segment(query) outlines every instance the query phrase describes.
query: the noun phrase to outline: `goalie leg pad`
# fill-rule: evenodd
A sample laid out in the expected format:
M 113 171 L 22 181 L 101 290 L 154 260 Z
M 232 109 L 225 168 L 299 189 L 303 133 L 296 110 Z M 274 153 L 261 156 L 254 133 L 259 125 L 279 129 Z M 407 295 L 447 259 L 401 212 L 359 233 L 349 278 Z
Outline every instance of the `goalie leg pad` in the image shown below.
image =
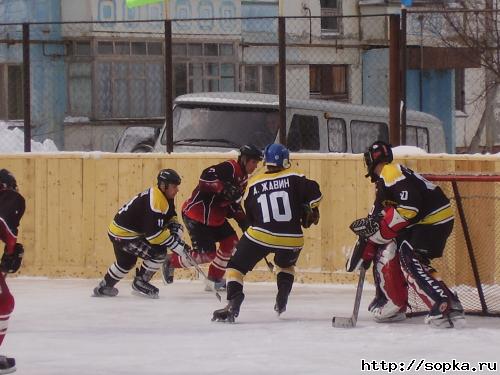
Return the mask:
M 390 321 L 401 320 L 405 318 L 404 314 L 406 310 L 408 297 L 408 291 L 406 282 L 400 265 L 399 256 L 397 252 L 397 246 L 395 242 L 391 241 L 378 252 L 374 266 L 375 279 L 379 289 L 384 297 L 379 299 L 380 303 L 374 303 L 370 305 L 372 314 L 376 320 L 380 322 L 385 321 Z
M 431 309 L 437 304 L 448 301 L 449 297 L 447 292 L 438 279 L 434 275 L 433 268 L 423 264 L 415 254 L 412 245 L 407 241 L 403 241 L 400 247 L 401 260 L 401 264 L 403 271 L 410 286 L 412 287 L 429 309 Z

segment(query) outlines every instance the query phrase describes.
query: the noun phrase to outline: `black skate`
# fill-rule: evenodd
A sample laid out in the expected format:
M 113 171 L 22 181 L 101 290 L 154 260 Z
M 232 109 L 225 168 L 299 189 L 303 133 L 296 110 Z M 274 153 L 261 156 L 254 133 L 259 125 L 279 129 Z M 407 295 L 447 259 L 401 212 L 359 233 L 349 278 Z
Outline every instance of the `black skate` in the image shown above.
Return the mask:
M 150 280 L 146 280 L 144 276 L 140 276 L 137 269 L 136 276 L 132 283 L 132 288 L 137 295 L 143 296 L 154 299 L 159 299 L 159 289 L 154 286 L 148 282 Z
M 244 294 L 242 293 L 237 295 L 234 299 L 228 301 L 228 305 L 221 309 L 215 310 L 213 313 L 212 321 L 221 322 L 234 323 L 236 318 L 239 314 L 240 308 L 244 298 Z
M 286 291 L 280 290 L 277 294 L 276 298 L 276 302 L 274 306 L 274 309 L 278 315 L 278 316 L 285 312 L 289 294 Z
M 170 254 L 162 265 L 161 267 L 161 271 L 162 279 L 165 285 L 173 283 L 174 279 L 174 273 L 175 269 L 171 267 L 170 266 Z
M 93 296 L 96 297 L 114 297 L 118 295 L 118 289 L 107 285 L 105 281 L 106 280 L 101 280 L 101 281 L 98 286 L 94 288 L 93 292 Z
M 16 366 L 15 368 L 16 363 L 14 358 L 12 358 L 0 355 L 0 374 L 8 374 L 16 371 Z

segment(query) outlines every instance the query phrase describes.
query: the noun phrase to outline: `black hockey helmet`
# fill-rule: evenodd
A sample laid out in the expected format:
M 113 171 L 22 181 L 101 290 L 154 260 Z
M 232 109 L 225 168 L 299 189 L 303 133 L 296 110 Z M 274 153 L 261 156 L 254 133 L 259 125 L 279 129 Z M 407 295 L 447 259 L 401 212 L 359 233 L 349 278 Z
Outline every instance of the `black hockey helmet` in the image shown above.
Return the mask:
M 158 174 L 157 178 L 158 186 L 160 183 L 171 184 L 180 185 L 181 183 L 181 178 L 177 172 L 175 170 L 171 169 L 162 169 Z
M 11 172 L 6 169 L 1 169 L 0 172 L 0 188 L 4 189 L 8 189 L 17 190 L 17 183 L 15 178 Z
M 262 161 L 263 157 L 263 155 L 262 151 L 252 144 L 247 144 L 242 146 L 239 150 L 239 155 L 240 159 L 242 155 L 247 157 L 247 159 L 251 159 L 255 160 Z
M 378 177 L 374 173 L 376 166 L 381 163 L 391 163 L 393 160 L 392 146 L 383 141 L 377 141 L 372 144 L 364 154 L 364 161 L 367 168 L 367 173 L 364 177 L 370 177 L 372 182 L 376 181 Z

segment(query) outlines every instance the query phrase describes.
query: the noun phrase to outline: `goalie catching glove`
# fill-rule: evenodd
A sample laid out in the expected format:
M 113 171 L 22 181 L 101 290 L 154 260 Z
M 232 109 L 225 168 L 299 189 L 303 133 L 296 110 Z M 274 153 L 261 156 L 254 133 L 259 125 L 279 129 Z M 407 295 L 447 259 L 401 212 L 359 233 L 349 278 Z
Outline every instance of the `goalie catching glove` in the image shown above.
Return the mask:
M 12 254 L 8 254 L 5 250 L 1 259 L 0 264 L 0 271 L 6 273 L 14 273 L 18 271 L 21 265 L 24 252 L 24 248 L 22 244 L 16 243 L 14 247 L 14 250 Z
M 303 210 L 302 212 L 301 223 L 302 227 L 307 228 L 308 228 L 313 224 L 317 225 L 319 223 L 320 215 L 318 207 L 311 208 L 309 204 L 305 204 L 302 206 Z

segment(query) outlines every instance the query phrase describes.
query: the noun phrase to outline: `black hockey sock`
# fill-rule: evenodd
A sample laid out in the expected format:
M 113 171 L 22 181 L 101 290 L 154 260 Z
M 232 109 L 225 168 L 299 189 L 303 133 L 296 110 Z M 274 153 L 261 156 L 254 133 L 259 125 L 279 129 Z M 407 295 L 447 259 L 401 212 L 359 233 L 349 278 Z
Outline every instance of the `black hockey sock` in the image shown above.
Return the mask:
M 227 300 L 231 300 L 235 298 L 237 296 L 241 294 L 243 294 L 243 286 L 241 283 L 234 281 L 229 281 L 227 284 Z

